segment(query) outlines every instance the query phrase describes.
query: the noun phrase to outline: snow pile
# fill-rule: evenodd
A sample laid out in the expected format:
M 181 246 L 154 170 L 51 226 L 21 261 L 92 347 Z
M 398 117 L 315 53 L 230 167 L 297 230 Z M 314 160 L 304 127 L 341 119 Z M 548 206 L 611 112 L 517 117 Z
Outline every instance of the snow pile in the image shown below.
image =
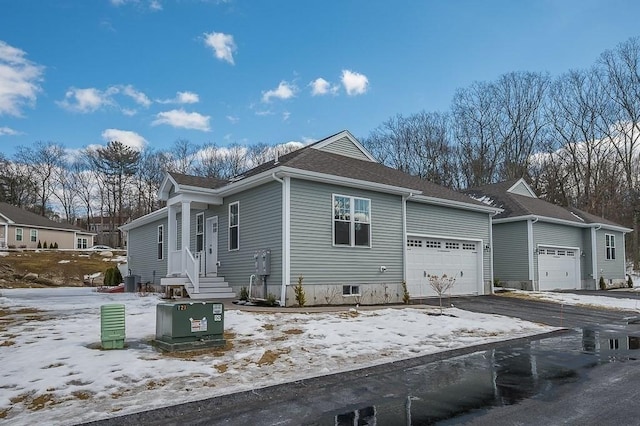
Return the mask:
M 528 298 L 534 298 L 544 301 L 558 303 L 568 305 L 579 305 L 602 308 L 635 311 L 640 312 L 640 300 L 629 298 L 618 298 L 602 296 L 585 295 L 570 293 L 541 292 L 514 290 L 509 293 Z
M 436 316 L 438 309 L 426 307 L 304 314 L 283 312 L 256 313 L 234 310 L 225 312 L 225 336 L 228 340 L 227 346 L 201 355 L 167 355 L 156 352 L 148 342 L 155 336 L 156 296 L 142 297 L 132 293 L 118 294 L 96 293 L 87 288 L 59 288 L 55 289 L 19 289 L 3 290 L 0 300 L 0 312 L 6 313 L 0 326 L 0 349 L 4 363 L 0 375 L 0 417 L 14 424 L 64 424 L 87 421 L 287 382 L 354 369 L 466 346 L 547 332 L 553 328 L 511 318 L 470 312 L 449 308 L 444 316 Z M 122 302 L 126 307 L 126 350 L 100 351 L 100 305 Z

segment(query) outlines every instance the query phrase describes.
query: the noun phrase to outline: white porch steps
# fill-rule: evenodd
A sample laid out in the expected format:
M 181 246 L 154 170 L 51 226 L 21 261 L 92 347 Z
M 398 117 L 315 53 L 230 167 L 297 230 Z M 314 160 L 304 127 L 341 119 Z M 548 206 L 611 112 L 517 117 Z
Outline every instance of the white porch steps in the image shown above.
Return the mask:
M 167 278 L 162 278 L 161 283 L 163 286 L 168 285 L 174 286 L 183 285 L 190 299 L 199 300 L 209 300 L 234 299 L 237 297 L 229 285 L 224 279 L 224 277 L 199 277 L 199 293 L 194 293 L 194 288 L 188 277 L 165 277 Z

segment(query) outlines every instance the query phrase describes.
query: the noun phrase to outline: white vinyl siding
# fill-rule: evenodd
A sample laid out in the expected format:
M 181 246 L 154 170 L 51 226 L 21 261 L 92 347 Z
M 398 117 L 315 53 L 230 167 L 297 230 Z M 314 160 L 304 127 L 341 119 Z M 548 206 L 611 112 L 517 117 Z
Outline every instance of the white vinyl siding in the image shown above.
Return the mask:
M 606 260 L 614 260 L 616 259 L 616 255 L 615 236 L 611 234 L 605 234 L 605 244 L 606 256 Z
M 229 251 L 238 250 L 239 248 L 239 202 L 236 202 L 229 204 L 229 222 L 228 245 Z

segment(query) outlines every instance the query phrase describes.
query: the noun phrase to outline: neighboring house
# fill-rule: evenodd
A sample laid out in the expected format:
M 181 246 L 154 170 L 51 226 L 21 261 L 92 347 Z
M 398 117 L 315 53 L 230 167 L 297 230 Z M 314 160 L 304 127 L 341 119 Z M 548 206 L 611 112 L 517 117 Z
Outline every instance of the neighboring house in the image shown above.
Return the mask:
M 91 247 L 93 243 L 94 234 L 72 225 L 53 221 L 47 218 L 6 203 L 0 203 L 0 248 L 19 248 L 34 249 L 38 248 L 38 244 L 57 244 L 59 249 L 83 249 Z
M 493 253 L 494 277 L 506 286 L 529 290 L 579 289 L 596 289 L 600 277 L 604 278 L 607 284 L 617 284 L 625 280 L 625 234 L 633 230 L 574 208 L 564 208 L 540 199 L 523 179 L 519 179 L 485 186 L 464 191 L 473 198 L 504 210 L 493 221 Z
M 348 131 L 344 131 L 259 166 L 228 181 L 169 173 L 161 185 L 159 196 L 168 206 L 121 226 L 128 234 L 128 268 L 144 282 L 161 278 L 162 284 L 183 284 L 192 298 L 234 297 L 243 288 L 252 284 L 252 296 L 265 299 L 271 294 L 283 305 L 295 305 L 293 286 L 302 278 L 307 304 L 376 303 L 397 302 L 403 299 L 402 281 L 406 281 L 410 296 L 416 298 L 436 295 L 429 285 L 429 275 L 447 275 L 456 279 L 452 294 L 478 295 L 490 293 L 492 286 L 491 243 L 491 216 L 501 210 L 473 200 L 465 195 L 417 178 L 378 163 Z
M 115 247 L 119 245 L 121 230 L 118 228 L 123 224 L 129 221 L 129 217 L 123 217 L 121 223 L 119 217 L 99 216 L 95 216 L 90 218 L 88 225 L 89 231 L 96 234 L 94 243 L 107 245 Z

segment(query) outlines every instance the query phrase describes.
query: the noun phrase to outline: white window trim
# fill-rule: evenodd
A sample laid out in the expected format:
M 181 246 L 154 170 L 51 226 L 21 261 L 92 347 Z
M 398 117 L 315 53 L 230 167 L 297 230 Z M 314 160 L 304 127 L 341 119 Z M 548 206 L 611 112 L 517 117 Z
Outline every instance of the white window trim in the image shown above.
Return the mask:
M 371 199 L 367 198 L 333 193 L 331 200 L 331 210 L 332 232 L 332 243 L 333 247 L 355 248 L 364 249 L 369 249 L 373 248 L 372 236 L 373 232 L 373 225 L 372 204 Z M 351 243 L 349 245 L 343 244 L 336 244 L 335 239 L 335 225 L 336 221 L 335 216 L 335 197 L 350 198 L 350 219 L 349 223 L 351 224 L 350 229 L 351 234 L 350 239 Z M 369 237 L 368 239 L 369 243 L 367 246 L 355 244 L 355 224 L 357 223 L 355 220 L 355 200 L 364 200 L 369 202 L 369 222 L 361 222 L 369 224 Z
M 36 229 L 31 229 L 29 233 L 29 241 L 32 242 L 37 242 L 38 238 L 38 230 Z
M 235 201 L 237 202 L 230 203 L 228 207 L 228 251 L 238 251 L 240 248 L 240 214 L 239 201 Z M 231 231 L 232 227 L 237 228 L 237 248 L 231 248 Z M 232 226 L 231 223 L 231 208 L 233 205 L 237 205 L 237 224 Z
M 204 250 L 204 233 L 205 223 L 204 212 L 203 212 L 196 214 L 196 220 L 195 224 L 196 230 L 195 234 L 196 236 L 195 242 L 196 246 L 195 248 L 197 253 L 198 251 L 197 243 L 198 239 L 198 236 L 202 236 L 202 250 Z M 200 217 L 202 221 L 201 224 L 202 226 L 200 232 L 198 230 L 198 220 Z
M 616 251 L 615 234 L 605 234 L 605 260 L 608 261 L 615 261 L 616 259 Z M 613 249 L 613 256 L 611 257 L 610 255 L 611 251 L 610 249 Z M 607 237 L 609 237 L 608 240 L 609 240 L 609 244 L 607 244 Z M 612 242 L 613 244 L 610 243 Z
M 157 260 L 163 260 L 164 258 L 164 236 L 165 234 L 164 229 L 164 225 L 159 225 L 157 228 L 157 241 L 156 252 Z M 162 246 L 160 251 L 158 246 Z M 160 253 L 160 257 L 158 257 L 158 253 Z M 162 236 L 162 238 L 159 237 Z
M 361 296 L 361 285 L 359 284 L 345 284 L 341 287 L 343 287 L 343 294 L 342 292 L 343 297 L 356 297 Z M 344 291 L 345 287 L 349 287 L 350 294 L 344 294 Z M 353 293 L 354 286 L 355 287 L 359 288 L 357 293 Z
M 88 247 L 88 238 L 86 237 L 77 237 L 76 244 L 76 248 L 79 249 L 87 249 Z
M 24 242 L 24 232 L 23 228 L 16 228 L 15 231 L 15 238 L 16 242 Z M 20 231 L 20 239 L 18 239 L 18 231 Z

